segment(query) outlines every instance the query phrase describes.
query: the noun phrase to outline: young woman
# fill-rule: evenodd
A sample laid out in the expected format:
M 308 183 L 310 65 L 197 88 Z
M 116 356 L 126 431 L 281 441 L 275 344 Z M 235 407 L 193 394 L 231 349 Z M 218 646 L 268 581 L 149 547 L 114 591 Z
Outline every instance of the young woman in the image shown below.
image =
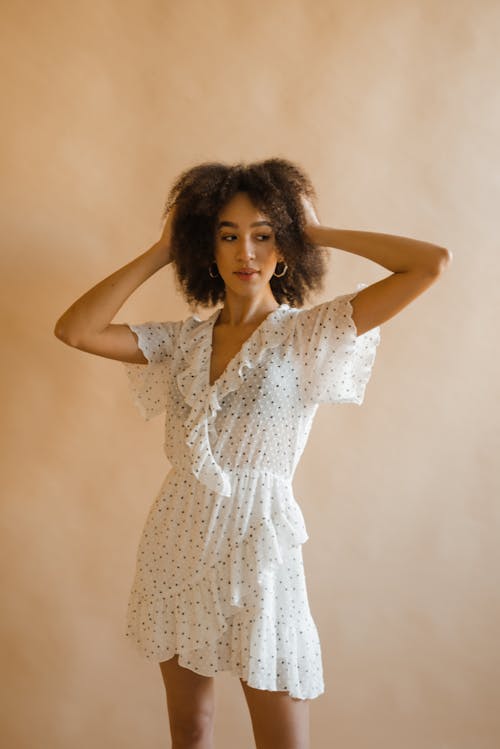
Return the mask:
M 249 709 L 257 749 L 306 748 L 309 742 L 309 701 L 324 692 L 320 642 L 308 602 L 301 547 L 308 537 L 301 510 L 292 493 L 292 479 L 320 402 L 362 403 L 380 338 L 380 327 L 434 283 L 451 259 L 451 252 L 437 245 L 393 235 L 330 228 L 320 225 L 314 208 L 315 192 L 309 179 L 296 164 L 277 158 L 247 165 L 205 163 L 186 170 L 177 178 L 166 201 L 164 230 L 157 244 L 83 294 L 58 320 L 54 334 L 64 342 L 83 351 L 124 362 L 135 400 L 146 419 L 165 412 L 165 453 L 172 466 L 148 514 L 138 548 L 136 572 L 128 604 L 126 633 L 144 656 L 159 663 L 165 686 L 173 747 L 212 747 L 214 720 L 214 674 L 227 669 L 239 677 Z M 129 296 L 151 275 L 170 263 L 189 305 L 220 306 L 205 321 L 193 314 L 185 320 L 131 324 L 111 322 Z M 380 282 L 308 308 L 303 306 L 307 293 L 321 288 L 328 249 L 334 247 L 363 256 L 391 271 Z

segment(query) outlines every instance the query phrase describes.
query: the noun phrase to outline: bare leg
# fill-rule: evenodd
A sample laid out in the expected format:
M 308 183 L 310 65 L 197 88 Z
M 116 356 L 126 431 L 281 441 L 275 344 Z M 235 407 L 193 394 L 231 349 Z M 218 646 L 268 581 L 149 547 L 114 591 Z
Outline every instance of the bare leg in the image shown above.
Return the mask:
M 213 749 L 213 740 L 215 704 L 214 677 L 208 677 L 200 675 L 178 664 L 178 654 L 174 657 L 159 664 L 165 686 L 172 744 L 172 749 Z
M 293 698 L 285 691 L 271 691 L 252 688 L 240 678 L 250 713 L 254 736 L 257 749 L 309 749 L 309 700 L 302 700 Z

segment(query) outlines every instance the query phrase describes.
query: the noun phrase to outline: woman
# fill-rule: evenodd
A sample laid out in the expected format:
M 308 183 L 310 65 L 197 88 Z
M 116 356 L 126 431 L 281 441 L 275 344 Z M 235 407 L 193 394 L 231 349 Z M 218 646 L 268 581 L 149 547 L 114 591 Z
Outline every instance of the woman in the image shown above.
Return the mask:
M 172 466 L 148 514 L 138 548 L 136 572 L 128 604 L 126 633 L 145 657 L 159 662 L 165 686 L 173 746 L 212 747 L 214 720 L 214 674 L 227 669 L 240 678 L 249 709 L 257 748 L 308 747 L 309 701 L 324 692 L 320 643 L 308 602 L 301 547 L 308 537 L 301 511 L 290 486 L 319 402 L 362 403 L 380 338 L 379 327 L 434 283 L 452 255 L 440 246 L 391 235 L 335 229 L 320 225 L 312 202 L 317 197 L 309 179 L 296 164 L 277 158 L 247 165 L 202 164 L 182 172 L 171 189 L 165 207 L 166 222 L 159 242 L 85 293 L 58 319 L 54 335 L 77 349 L 124 362 L 136 402 L 146 419 L 166 412 L 165 452 Z M 212 306 L 223 303 L 206 321 L 193 314 L 185 320 L 134 325 L 111 322 L 131 293 L 160 268 L 172 263 L 180 287 L 190 305 Z M 391 271 L 390 275 L 364 289 L 303 309 L 306 293 L 321 288 L 328 246 L 366 257 Z

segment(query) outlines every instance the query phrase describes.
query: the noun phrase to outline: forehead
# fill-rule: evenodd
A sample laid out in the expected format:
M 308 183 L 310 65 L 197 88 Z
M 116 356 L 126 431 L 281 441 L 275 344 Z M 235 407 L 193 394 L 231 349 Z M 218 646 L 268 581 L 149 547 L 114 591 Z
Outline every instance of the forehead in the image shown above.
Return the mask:
M 265 214 L 267 213 L 261 211 L 251 200 L 247 193 L 240 192 L 235 194 L 219 212 L 219 218 L 231 220 L 233 217 L 238 215 L 248 219 L 261 220 L 270 218 Z

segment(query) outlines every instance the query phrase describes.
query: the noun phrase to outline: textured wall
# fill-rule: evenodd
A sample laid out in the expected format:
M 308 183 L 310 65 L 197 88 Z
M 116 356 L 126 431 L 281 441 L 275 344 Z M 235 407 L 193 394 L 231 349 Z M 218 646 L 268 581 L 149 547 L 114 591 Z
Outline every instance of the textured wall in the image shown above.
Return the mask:
M 3 671 L 4 747 L 101 748 L 168 745 L 168 722 L 159 668 L 137 657 L 123 637 L 122 628 L 138 538 L 146 513 L 165 473 L 161 421 L 144 424 L 132 406 L 121 364 L 64 347 L 51 333 L 57 316 L 79 295 L 158 239 L 164 196 L 179 171 L 202 160 L 245 161 L 277 155 L 295 160 L 307 170 L 318 190 L 320 218 L 326 225 L 407 235 L 450 247 L 454 260 L 445 277 L 382 328 L 382 342 L 363 406 L 322 406 L 293 484 L 311 535 L 304 552 L 311 607 L 321 636 L 327 692 L 311 704 L 313 749 L 492 749 L 500 744 L 499 695 L 498 476 L 494 470 L 499 438 L 498 263 L 499 3 L 494 2 L 276 0 L 272 2 L 121 0 L 3 2 L 0 53 L 3 83 L 1 224 L 3 269 L 2 477 Z M 188 312 L 166 267 L 134 294 L 115 320 L 180 319 Z M 217 747 L 252 747 L 251 726 L 242 690 L 227 673 L 217 676 Z M 333 249 L 322 300 L 385 277 L 388 271 L 356 255 Z

